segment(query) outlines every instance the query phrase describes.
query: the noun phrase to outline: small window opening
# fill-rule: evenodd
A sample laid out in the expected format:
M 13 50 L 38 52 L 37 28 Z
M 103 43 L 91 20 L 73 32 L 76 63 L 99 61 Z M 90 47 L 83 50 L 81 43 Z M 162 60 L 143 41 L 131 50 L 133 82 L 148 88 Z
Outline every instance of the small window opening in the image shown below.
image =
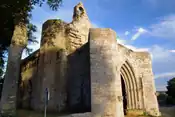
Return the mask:
M 82 15 L 84 11 L 85 10 L 81 7 L 79 7 L 78 10 L 78 15 Z

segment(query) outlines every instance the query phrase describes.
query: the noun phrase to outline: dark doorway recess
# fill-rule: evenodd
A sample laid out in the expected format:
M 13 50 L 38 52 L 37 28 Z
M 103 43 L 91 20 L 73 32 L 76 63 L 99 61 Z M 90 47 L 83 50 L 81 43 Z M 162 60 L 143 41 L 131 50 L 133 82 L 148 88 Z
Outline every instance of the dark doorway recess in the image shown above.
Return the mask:
M 123 107 L 124 113 L 126 116 L 127 107 L 127 103 L 126 90 L 126 88 L 125 83 L 122 76 L 121 74 L 121 83 L 122 89 L 123 103 Z

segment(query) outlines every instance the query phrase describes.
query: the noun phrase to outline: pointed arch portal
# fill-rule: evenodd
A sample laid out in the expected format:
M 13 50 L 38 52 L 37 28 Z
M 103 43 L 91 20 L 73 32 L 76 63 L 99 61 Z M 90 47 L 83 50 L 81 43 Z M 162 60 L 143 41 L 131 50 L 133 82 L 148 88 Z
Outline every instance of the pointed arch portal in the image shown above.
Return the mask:
M 139 106 L 139 97 L 138 86 L 135 75 L 131 66 L 128 62 L 127 60 L 122 66 L 120 70 L 121 82 L 122 92 L 123 100 L 123 104 L 124 112 L 126 112 L 126 110 L 133 109 L 139 109 L 138 104 Z

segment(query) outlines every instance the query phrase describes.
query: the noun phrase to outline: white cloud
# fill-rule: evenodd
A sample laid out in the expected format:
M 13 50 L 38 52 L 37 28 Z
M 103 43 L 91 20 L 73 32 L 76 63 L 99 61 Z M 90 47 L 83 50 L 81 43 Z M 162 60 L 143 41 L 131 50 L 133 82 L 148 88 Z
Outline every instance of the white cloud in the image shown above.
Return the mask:
M 151 53 L 152 55 L 153 53 L 153 60 L 157 60 L 155 61 L 161 60 L 167 58 L 169 58 L 171 55 L 171 53 L 169 52 L 170 51 L 157 45 L 153 45 L 149 50 Z
M 155 75 L 156 78 L 157 76 L 157 78 L 161 76 L 162 77 L 166 77 L 171 74 L 172 76 L 173 74 L 171 73 L 175 73 L 175 53 L 170 52 L 170 50 L 169 50 L 157 45 L 152 46 L 149 50 L 150 54 L 151 52 L 152 57 L 152 61 L 153 71 Z
M 123 34 L 125 34 L 125 36 L 129 35 L 130 33 L 131 32 L 127 31 Z
M 148 53 L 149 49 L 150 48 L 138 48 L 130 44 L 130 40 L 128 40 L 118 37 L 117 40 L 118 43 L 122 45 L 123 45 L 129 49 L 130 49 L 137 52 L 143 51 L 147 51 Z M 142 29 L 140 29 L 140 32 L 142 32 Z
M 153 36 L 164 38 L 169 39 L 175 39 L 175 13 L 174 15 L 170 15 L 162 18 L 161 19 L 158 23 L 154 24 L 149 27 L 150 34 Z
M 175 53 L 175 50 L 169 50 L 170 52 Z
M 136 29 L 136 33 L 131 37 L 131 41 L 132 39 L 133 41 L 140 37 L 142 35 L 146 33 L 146 34 L 150 36 L 157 37 L 165 39 L 168 39 L 175 40 L 175 14 L 173 14 L 171 15 L 159 18 L 159 21 L 157 23 L 153 24 L 152 24 L 145 29 L 145 28 L 140 27 Z
M 141 36 L 141 35 L 146 33 L 147 31 L 147 30 L 141 27 L 137 29 L 136 28 L 136 33 L 132 36 L 131 40 L 135 40 Z
M 164 78 L 175 77 L 175 72 L 165 72 L 167 73 L 163 73 L 161 74 L 155 75 L 155 79 L 162 78 Z
M 130 49 L 136 52 L 146 51 L 147 53 L 149 50 L 149 48 L 138 48 L 132 45 L 130 45 L 128 41 L 123 39 L 119 39 L 118 37 L 117 42 L 122 45 L 123 45 L 129 49 Z

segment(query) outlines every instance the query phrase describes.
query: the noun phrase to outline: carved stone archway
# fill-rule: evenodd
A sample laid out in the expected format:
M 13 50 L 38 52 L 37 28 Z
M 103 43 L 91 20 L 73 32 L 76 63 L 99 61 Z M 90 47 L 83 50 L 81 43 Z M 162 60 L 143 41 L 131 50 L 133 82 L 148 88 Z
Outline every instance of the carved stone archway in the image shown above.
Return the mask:
M 124 81 L 125 88 L 126 92 L 127 108 L 127 110 L 139 109 L 138 108 L 139 99 L 138 86 L 134 72 L 131 66 L 127 60 L 122 66 L 120 70 L 120 74 L 122 78 Z

